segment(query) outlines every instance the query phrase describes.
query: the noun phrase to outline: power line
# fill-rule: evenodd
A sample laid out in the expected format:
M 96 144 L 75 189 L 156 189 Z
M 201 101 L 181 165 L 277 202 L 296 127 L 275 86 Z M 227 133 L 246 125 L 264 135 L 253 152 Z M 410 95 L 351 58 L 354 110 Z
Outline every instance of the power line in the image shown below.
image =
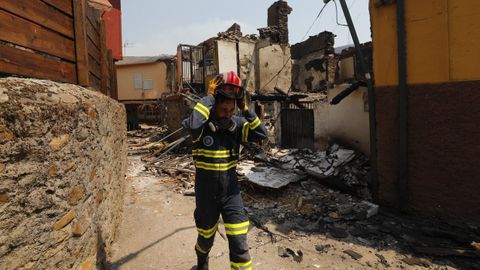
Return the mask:
M 301 41 L 305 41 L 304 40 L 312 28 L 320 17 L 327 5 L 327 3 L 325 3 L 321 10 L 320 10 L 318 14 L 314 20 L 311 25 L 308 29 L 304 36 L 302 37 Z
M 352 1 L 347 9 L 352 10 L 353 6 L 359 1 L 352 0 Z M 337 27 L 338 29 L 339 24 L 337 24 L 334 28 L 332 32 L 334 32 L 335 34 Z M 355 19 L 354 21 L 357 21 L 358 18 L 361 14 L 361 12 L 358 12 L 358 14 Z M 347 35 L 350 35 L 349 31 L 348 30 Z M 338 15 L 338 10 L 337 12 L 337 17 Z
M 343 24 L 339 23 L 338 14 L 338 8 L 337 4 L 335 0 L 333 0 L 335 6 L 336 16 L 336 22 L 338 26 L 343 26 L 348 27 L 348 25 L 347 24 Z

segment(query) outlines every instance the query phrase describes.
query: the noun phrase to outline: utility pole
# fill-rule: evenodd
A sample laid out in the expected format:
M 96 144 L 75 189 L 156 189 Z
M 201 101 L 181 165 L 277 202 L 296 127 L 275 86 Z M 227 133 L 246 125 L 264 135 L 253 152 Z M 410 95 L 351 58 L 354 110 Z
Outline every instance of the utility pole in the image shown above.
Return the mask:
M 377 165 L 376 128 L 376 110 L 375 91 L 373 87 L 373 83 L 370 72 L 365 60 L 356 31 L 355 27 L 345 0 L 339 0 L 351 35 L 355 46 L 357 58 L 359 59 L 361 72 L 365 79 L 367 84 L 368 90 L 369 117 L 370 135 L 370 152 L 371 174 L 371 179 L 373 198 L 377 202 L 378 190 Z M 325 4 L 332 0 L 324 0 Z

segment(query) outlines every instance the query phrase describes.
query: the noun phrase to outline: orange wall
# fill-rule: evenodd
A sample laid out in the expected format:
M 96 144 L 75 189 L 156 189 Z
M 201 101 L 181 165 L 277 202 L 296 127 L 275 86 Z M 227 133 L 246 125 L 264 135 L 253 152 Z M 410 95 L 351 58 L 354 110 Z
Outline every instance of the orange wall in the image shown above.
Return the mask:
M 480 13 L 480 1 L 462 0 L 406 0 L 406 11 L 405 18 L 406 22 L 407 72 L 408 84 L 433 83 L 466 80 L 480 80 L 480 71 L 478 64 L 480 57 L 480 21 L 477 17 Z M 372 0 L 370 9 L 372 25 L 373 51 L 375 80 L 376 86 L 389 86 L 398 84 L 397 53 L 396 4 L 375 8 Z
M 102 17 L 105 23 L 106 29 L 106 39 L 107 47 L 112 50 L 112 56 L 114 60 L 120 60 L 123 58 L 122 51 L 122 30 L 121 0 L 108 0 L 112 5 L 112 9 L 103 13 Z
M 130 101 L 135 100 L 139 101 L 157 99 L 161 98 L 162 94 L 170 92 L 167 85 L 167 65 L 162 62 L 158 62 L 154 63 L 135 65 L 117 66 L 118 97 L 119 102 L 127 100 Z M 143 72 L 143 80 L 153 80 L 154 82 L 152 90 L 139 90 L 134 88 L 134 76 L 135 72 Z

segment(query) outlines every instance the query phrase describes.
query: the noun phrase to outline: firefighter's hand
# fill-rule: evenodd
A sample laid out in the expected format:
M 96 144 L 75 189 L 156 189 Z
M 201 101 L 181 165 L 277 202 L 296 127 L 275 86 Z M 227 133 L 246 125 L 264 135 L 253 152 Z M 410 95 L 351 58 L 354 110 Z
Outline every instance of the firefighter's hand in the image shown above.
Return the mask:
M 242 113 L 247 112 L 249 108 L 249 101 L 248 103 L 249 96 L 247 91 L 246 90 L 242 98 L 237 100 L 237 106 L 238 106 Z
M 209 84 L 209 88 L 207 92 L 208 95 L 214 95 L 215 93 L 215 91 L 222 82 L 222 78 L 220 76 L 216 76 L 216 77 L 210 80 Z

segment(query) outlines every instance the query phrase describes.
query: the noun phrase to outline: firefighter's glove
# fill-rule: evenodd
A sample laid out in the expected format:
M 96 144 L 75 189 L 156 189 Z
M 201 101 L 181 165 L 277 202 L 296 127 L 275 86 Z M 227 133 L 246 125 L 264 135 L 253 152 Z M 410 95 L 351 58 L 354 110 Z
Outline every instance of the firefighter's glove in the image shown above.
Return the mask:
M 207 94 L 210 95 L 214 95 L 216 92 L 216 88 L 217 90 L 218 86 L 222 84 L 222 78 L 219 76 L 217 76 L 210 80 L 209 84 L 209 88 Z

